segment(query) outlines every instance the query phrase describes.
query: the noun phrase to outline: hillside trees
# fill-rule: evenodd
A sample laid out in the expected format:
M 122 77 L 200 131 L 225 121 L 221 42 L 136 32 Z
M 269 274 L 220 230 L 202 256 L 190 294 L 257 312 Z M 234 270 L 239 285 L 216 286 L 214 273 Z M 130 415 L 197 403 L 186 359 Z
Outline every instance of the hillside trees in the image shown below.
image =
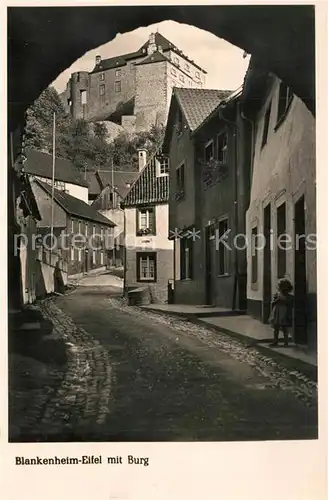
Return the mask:
M 109 168 L 113 162 L 116 169 L 129 170 L 137 170 L 138 156 L 138 148 L 145 148 L 151 156 L 161 145 L 164 135 L 164 127 L 152 127 L 148 132 L 141 132 L 132 136 L 122 132 L 112 142 L 105 124 L 96 122 L 92 125 L 83 119 L 74 120 L 71 116 L 66 113 L 58 92 L 52 87 L 48 87 L 27 111 L 26 136 L 26 146 L 46 152 L 52 153 L 53 128 L 53 115 L 56 114 L 56 139 L 55 150 L 57 156 L 70 159 L 81 169 Z

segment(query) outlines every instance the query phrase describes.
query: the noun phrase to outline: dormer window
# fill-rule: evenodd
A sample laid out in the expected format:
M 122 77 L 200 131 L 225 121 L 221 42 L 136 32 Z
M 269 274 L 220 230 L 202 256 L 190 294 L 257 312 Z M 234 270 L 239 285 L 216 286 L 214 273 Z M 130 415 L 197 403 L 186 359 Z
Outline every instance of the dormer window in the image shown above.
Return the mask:
M 169 158 L 164 156 L 161 156 L 157 158 L 157 176 L 159 177 L 163 176 L 167 176 L 169 172 Z
M 174 60 L 174 65 L 175 63 L 178 67 L 179 65 L 179 58 L 175 57 Z
M 195 78 L 200 79 L 200 73 L 199 72 L 195 72 Z
M 189 64 L 185 64 L 185 71 L 189 72 L 190 70 Z
M 179 75 L 179 80 L 184 83 L 184 75 L 182 74 Z

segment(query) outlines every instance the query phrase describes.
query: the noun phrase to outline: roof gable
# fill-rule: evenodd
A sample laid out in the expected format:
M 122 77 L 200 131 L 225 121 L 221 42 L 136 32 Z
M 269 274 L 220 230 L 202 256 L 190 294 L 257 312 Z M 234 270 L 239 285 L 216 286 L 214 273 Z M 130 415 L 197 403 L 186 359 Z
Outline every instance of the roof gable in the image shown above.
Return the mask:
M 72 196 L 65 192 L 54 189 L 54 199 L 65 211 L 67 213 L 74 216 L 103 224 L 109 226 L 113 227 L 116 225 L 114 223 L 102 215 L 89 205 L 81 200 Z M 48 185 L 48 184 L 36 179 L 35 181 L 48 195 L 52 196 L 52 186 Z
M 158 62 L 168 62 L 169 60 L 164 54 L 159 51 L 157 51 L 155 52 L 144 59 L 137 63 L 136 64 L 137 66 L 147 64 Z
M 212 112 L 231 92 L 230 90 L 212 90 L 204 89 L 182 88 L 175 88 L 174 92 L 181 110 L 191 131 L 196 130 L 199 126 Z
M 228 90 L 221 90 L 186 88 L 182 88 L 174 87 L 172 95 L 163 145 L 163 151 L 168 152 L 170 142 L 172 135 L 173 128 L 176 118 L 176 113 L 177 107 L 179 107 L 186 121 L 187 125 L 191 132 L 194 132 L 218 106 L 218 105 L 230 95 L 232 91 Z
M 166 203 L 169 199 L 169 175 L 161 176 L 157 176 L 157 168 L 156 155 L 154 155 L 148 162 L 132 186 L 122 203 L 122 207 L 131 207 L 146 204 Z
M 52 179 L 53 158 L 51 154 L 43 152 L 30 148 L 27 148 L 25 153 L 27 160 L 24 165 L 24 169 L 27 174 Z M 59 157 L 55 157 L 55 180 L 70 183 L 84 187 L 88 186 L 85 180 L 83 180 L 81 173 L 75 166 L 71 160 Z

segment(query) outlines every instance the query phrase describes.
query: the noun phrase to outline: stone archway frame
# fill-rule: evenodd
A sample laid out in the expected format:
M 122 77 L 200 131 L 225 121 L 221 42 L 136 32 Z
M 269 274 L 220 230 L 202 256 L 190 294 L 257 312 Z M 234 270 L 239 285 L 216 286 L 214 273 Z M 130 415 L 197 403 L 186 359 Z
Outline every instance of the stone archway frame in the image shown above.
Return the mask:
M 230 6 L 212 5 L 210 6 L 131 6 L 109 7 L 14 7 L 8 8 L 8 67 L 9 127 L 12 131 L 20 123 L 27 108 L 57 76 L 88 51 L 112 40 L 119 33 L 127 32 L 166 20 L 170 20 L 191 25 L 210 32 L 243 49 L 252 56 L 262 67 L 271 71 L 293 88 L 294 93 L 302 99 L 314 115 L 315 108 L 315 6 L 307 5 Z

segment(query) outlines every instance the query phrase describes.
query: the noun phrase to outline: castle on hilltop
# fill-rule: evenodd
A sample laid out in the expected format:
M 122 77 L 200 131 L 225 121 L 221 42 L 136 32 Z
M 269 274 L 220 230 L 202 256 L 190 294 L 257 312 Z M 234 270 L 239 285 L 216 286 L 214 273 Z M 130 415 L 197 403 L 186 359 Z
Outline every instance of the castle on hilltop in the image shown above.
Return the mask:
M 60 95 L 66 110 L 75 118 L 83 118 L 89 121 L 111 121 L 120 125 L 128 132 L 137 132 L 149 129 L 153 124 L 158 125 L 166 123 L 170 102 L 173 87 L 198 88 L 203 88 L 205 84 L 205 71 L 162 35 L 158 32 L 150 34 L 148 41 L 135 52 L 102 60 L 100 56 L 96 56 L 95 67 L 91 72 L 82 71 L 73 73 L 68 81 L 66 90 Z

